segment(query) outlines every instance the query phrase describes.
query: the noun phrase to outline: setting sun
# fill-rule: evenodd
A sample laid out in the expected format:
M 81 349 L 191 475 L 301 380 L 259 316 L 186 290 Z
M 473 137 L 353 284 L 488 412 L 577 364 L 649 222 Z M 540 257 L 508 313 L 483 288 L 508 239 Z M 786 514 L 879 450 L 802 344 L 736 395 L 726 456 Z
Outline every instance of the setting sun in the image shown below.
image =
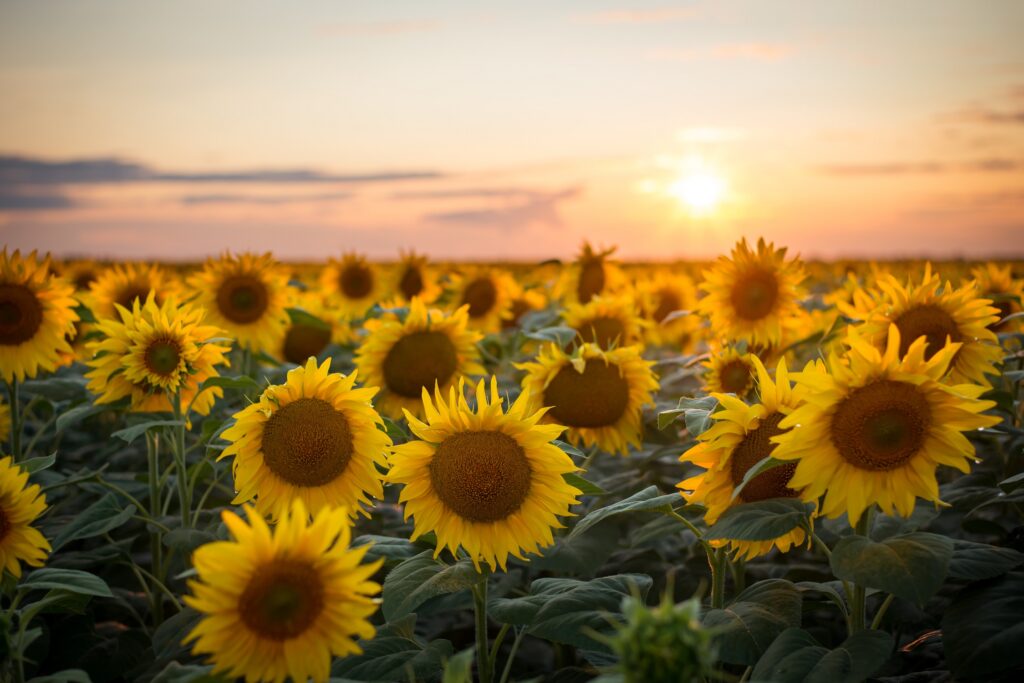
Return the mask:
M 697 170 L 685 174 L 669 186 L 669 193 L 681 201 L 695 214 L 701 215 L 713 212 L 719 205 L 725 197 L 728 187 L 726 181 L 719 175 L 708 170 Z

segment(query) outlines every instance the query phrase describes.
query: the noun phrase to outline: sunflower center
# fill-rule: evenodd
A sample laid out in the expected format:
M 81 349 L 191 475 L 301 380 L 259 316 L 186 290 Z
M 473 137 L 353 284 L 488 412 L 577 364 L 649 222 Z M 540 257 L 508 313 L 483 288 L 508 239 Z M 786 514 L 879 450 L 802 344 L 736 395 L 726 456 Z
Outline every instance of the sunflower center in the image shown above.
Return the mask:
M 276 411 L 265 424 L 261 444 L 265 463 L 272 472 L 288 483 L 300 487 L 317 487 L 330 483 L 345 470 L 353 454 L 353 439 L 348 420 L 329 403 L 318 398 L 300 398 Z
M 925 352 L 925 358 L 930 359 L 946 345 L 947 335 L 954 343 L 960 341 L 962 337 L 955 321 L 949 313 L 937 306 L 930 304 L 925 304 L 908 309 L 896 318 L 895 323 L 900 333 L 901 342 L 899 352 L 901 356 L 905 355 L 912 343 L 922 336 L 926 338 L 927 346 Z
M 76 289 L 80 291 L 88 289 L 89 285 L 96 279 L 96 274 L 92 271 L 82 271 L 74 278 L 73 283 Z
M 584 304 L 588 303 L 594 296 L 599 294 L 604 290 L 606 277 L 603 262 L 598 259 L 586 261 L 582 263 L 579 277 L 577 284 L 577 297 L 580 302 Z
M 145 302 L 150 292 L 149 288 L 136 283 L 132 283 L 120 290 L 114 300 L 118 304 L 127 309 L 131 310 L 136 299 L 143 303 Z
M 269 298 L 267 289 L 263 282 L 256 277 L 249 275 L 236 275 L 227 278 L 221 285 L 217 293 L 217 303 L 220 313 L 230 321 L 239 324 L 251 323 L 260 319 L 269 306 Z
M 603 349 L 609 349 L 613 343 L 621 343 L 625 336 L 625 327 L 622 320 L 610 317 L 600 316 L 587 321 L 580 325 L 579 336 L 584 343 L 595 343 Z
M 422 292 L 424 287 L 423 277 L 418 267 L 409 266 L 405 270 L 399 282 L 399 288 L 401 292 L 406 299 L 411 299 Z
M 452 434 L 439 444 L 429 467 L 431 483 L 439 498 L 460 517 L 476 522 L 494 522 L 504 519 L 519 509 L 529 492 L 531 481 L 531 468 L 522 447 L 511 437 L 498 431 L 471 431 Z
M 180 363 L 182 350 L 179 343 L 175 340 L 166 338 L 153 341 L 146 350 L 144 357 L 146 367 L 152 373 L 166 377 L 171 376 L 178 368 Z
M 784 416 L 780 413 L 776 412 L 763 419 L 757 428 L 749 432 L 734 450 L 730 458 L 731 478 L 734 485 L 739 485 L 748 471 L 772 452 L 775 445 L 770 439 L 786 431 L 777 426 Z M 740 496 L 743 502 L 755 502 L 772 498 L 797 496 L 797 492 L 787 486 L 796 468 L 796 463 L 789 463 L 768 470 L 752 478 L 742 490 Z
M 297 637 L 311 627 L 324 608 L 324 587 L 317 571 L 309 562 L 287 559 L 274 559 L 270 563 L 258 568 L 250 579 L 239 599 L 238 608 L 242 619 L 248 627 L 263 637 L 271 640 L 282 641 Z
M 358 263 L 354 263 L 346 266 L 342 271 L 339 278 L 339 285 L 341 290 L 346 297 L 352 299 L 360 299 L 365 297 L 372 291 L 374 279 L 373 273 L 368 266 Z
M 494 307 L 497 301 L 497 289 L 493 281 L 485 276 L 474 280 L 467 285 L 463 294 L 462 303 L 469 305 L 469 316 L 473 318 L 479 318 L 490 312 Z
M 12 525 L 3 507 L 0 505 L 0 543 L 4 540 L 12 527 Z
M 845 460 L 858 468 L 876 471 L 885 471 L 898 468 L 910 460 L 922 447 L 931 422 L 931 410 L 926 398 L 911 384 L 889 380 L 880 380 L 855 390 L 840 403 L 832 419 L 831 436 L 834 445 Z
M 987 326 L 987 329 L 995 331 L 1003 331 L 1009 328 L 1011 323 L 1000 324 L 1000 321 L 1013 313 L 1015 308 L 1010 300 L 1002 299 L 1000 300 L 994 300 L 991 305 L 998 310 L 998 320 Z
M 619 420 L 626 411 L 629 401 L 629 383 L 621 376 L 619 367 L 601 359 L 590 359 L 583 372 L 579 373 L 570 365 L 563 367 L 544 390 L 544 404 L 552 407 L 550 413 L 557 422 L 572 427 L 596 428 L 612 425 Z
M 34 292 L 26 286 L 18 284 L 0 284 L 0 345 L 17 345 L 32 339 L 41 326 L 43 319 L 43 309 Z
M 739 317 L 749 321 L 754 321 L 765 317 L 773 311 L 778 297 L 779 289 L 778 281 L 774 273 L 759 269 L 754 269 L 741 276 L 733 287 L 730 296 L 730 301 L 735 312 Z
M 676 293 L 669 289 L 662 289 L 658 294 L 659 304 L 653 314 L 653 319 L 657 322 L 661 322 L 673 312 L 681 309 L 681 303 L 680 299 Z
M 751 369 L 749 365 L 742 360 L 736 359 L 728 362 L 719 370 L 719 378 L 722 390 L 726 393 L 732 393 L 738 395 L 742 395 L 746 393 L 749 388 L 751 381 Z
M 320 326 L 298 323 L 290 326 L 286 333 L 283 350 L 284 357 L 289 362 L 302 365 L 311 357 L 317 357 L 330 341 L 331 335 L 330 330 Z
M 385 382 L 389 390 L 401 396 L 420 399 L 423 388 L 433 391 L 435 384 L 444 386 L 455 373 L 457 366 L 457 358 L 455 346 L 445 333 L 432 331 L 420 331 L 408 334 L 399 339 L 388 352 L 382 364 Z

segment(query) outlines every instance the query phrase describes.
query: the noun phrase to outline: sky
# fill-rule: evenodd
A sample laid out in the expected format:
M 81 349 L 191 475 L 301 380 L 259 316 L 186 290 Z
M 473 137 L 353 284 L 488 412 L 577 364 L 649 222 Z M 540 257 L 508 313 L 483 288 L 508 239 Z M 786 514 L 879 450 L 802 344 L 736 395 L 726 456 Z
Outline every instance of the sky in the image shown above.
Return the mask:
M 481 2 L 184 0 L 0 0 L 0 243 L 70 256 L 187 260 L 231 250 L 271 250 L 282 259 L 319 259 L 353 250 L 383 261 L 411 248 L 437 259 L 525 260 L 572 256 L 584 240 L 617 248 L 624 259 L 694 259 L 720 255 L 739 237 L 764 237 L 808 257 L 1024 257 L 1024 1 L 981 0 L 631 2 L 608 0 Z

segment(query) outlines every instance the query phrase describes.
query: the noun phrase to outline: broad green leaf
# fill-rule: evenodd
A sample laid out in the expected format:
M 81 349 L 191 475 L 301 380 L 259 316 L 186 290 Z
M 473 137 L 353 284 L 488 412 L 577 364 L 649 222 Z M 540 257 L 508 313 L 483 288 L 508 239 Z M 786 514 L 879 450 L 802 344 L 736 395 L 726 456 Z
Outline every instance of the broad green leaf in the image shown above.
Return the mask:
M 775 539 L 799 527 L 809 525 L 808 516 L 813 508 L 813 504 L 804 502 L 796 498 L 778 498 L 733 506 L 724 512 L 704 536 L 708 540 L 733 540 L 758 541 Z
M 52 401 L 79 400 L 85 399 L 87 395 L 86 386 L 87 380 L 79 376 L 59 376 L 54 375 L 46 378 L 26 381 L 21 384 L 22 391 L 30 395 L 38 395 Z
M 661 494 L 656 486 L 651 486 L 633 495 L 628 498 L 592 511 L 579 520 L 568 536 L 571 538 L 583 533 L 593 526 L 611 517 L 624 514 L 643 512 L 657 512 L 666 513 L 671 512 L 674 504 L 683 504 L 683 499 L 678 493 Z
M 953 673 L 959 678 L 975 680 L 988 680 L 998 678 L 995 674 L 1013 671 L 1024 665 L 1024 598 L 1024 572 L 1014 571 L 997 578 L 971 584 L 956 595 L 945 612 L 941 624 L 945 654 Z
M 343 677 L 350 680 L 371 682 L 392 681 L 400 682 L 436 679 L 441 671 L 444 660 L 452 655 L 454 648 L 449 641 L 441 639 L 431 641 L 424 647 L 413 641 L 402 637 L 386 636 L 358 642 L 364 654 L 336 659 L 331 670 L 332 677 Z
M 888 538 L 880 542 L 858 535 L 843 537 L 832 551 L 831 568 L 837 578 L 884 591 L 922 606 L 941 586 L 945 579 L 953 548 L 953 542 L 946 537 L 924 532 L 915 532 Z
M 461 651 L 448 659 L 445 663 L 442 680 L 442 683 L 472 683 L 472 667 L 474 659 L 475 647 L 470 647 Z
M 165 619 L 154 632 L 152 638 L 152 648 L 158 660 L 171 658 L 175 658 L 188 648 L 182 644 L 184 640 L 200 620 L 201 616 L 198 612 L 187 606 L 182 611 Z
M 622 534 L 615 525 L 599 525 L 586 533 L 574 536 L 556 536 L 554 545 L 545 549 L 540 557 L 532 559 L 531 564 L 535 570 L 552 572 L 560 574 L 568 573 L 578 577 L 589 577 L 594 575 L 608 558 L 619 546 Z M 629 540 L 632 541 L 634 534 L 630 534 Z M 667 520 L 675 524 L 674 520 Z
M 128 443 L 132 443 L 136 439 L 151 429 L 162 427 L 180 426 L 184 424 L 181 420 L 166 419 L 143 422 L 115 432 L 110 436 L 122 439 Z
M 63 431 L 79 423 L 92 416 L 104 412 L 111 408 L 108 404 L 98 405 L 86 403 L 67 410 L 57 417 L 55 424 L 55 430 L 59 432 Z
M 55 673 L 30 679 L 27 683 L 91 683 L 91 679 L 86 671 L 79 669 L 67 669 Z
M 829 650 L 822 646 L 808 633 L 800 628 L 793 627 L 786 629 L 779 634 L 756 663 L 750 678 L 751 683 L 802 683 L 807 675 Z
M 27 459 L 19 462 L 18 466 L 28 473 L 31 474 L 50 468 L 56 461 L 56 453 L 53 453 L 48 456 L 44 456 Z
M 580 490 L 582 495 L 586 495 L 597 496 L 606 495 L 608 492 L 599 486 L 588 480 L 574 473 L 567 473 L 562 475 L 566 483 Z
M 534 340 L 546 342 L 553 342 L 562 347 L 569 345 L 575 338 L 578 332 L 575 329 L 565 326 L 552 326 L 533 331 L 523 332 L 526 337 Z
M 219 387 L 225 389 L 236 389 L 241 391 L 246 394 L 256 394 L 260 393 L 260 385 L 252 378 L 245 375 L 240 375 L 236 376 L 220 376 L 210 377 L 203 381 L 199 388 L 197 394 L 207 389 L 214 387 Z
M 777 460 L 771 456 L 767 456 L 748 469 L 739 485 L 734 487 L 731 498 L 733 501 L 737 500 L 745 487 L 755 478 L 761 474 L 775 468 L 786 465 L 791 465 L 791 462 L 783 460 Z
M 52 542 L 53 551 L 57 551 L 70 541 L 97 536 L 119 527 L 128 521 L 135 513 L 136 508 L 132 504 L 122 510 L 114 494 L 109 494 L 75 516 L 60 530 Z
M 163 545 L 181 552 L 184 557 L 188 558 L 195 549 L 202 545 L 216 540 L 215 535 L 209 531 L 179 527 L 172 529 L 163 535 Z
M 564 452 L 572 457 L 585 458 L 585 454 L 577 448 L 561 440 L 555 440 L 551 442 L 560 448 Z
M 421 604 L 434 597 L 467 589 L 479 582 L 480 576 L 469 561 L 461 561 L 453 565 L 446 565 L 433 559 L 433 551 L 427 550 L 399 564 L 388 574 L 383 585 L 382 602 L 382 611 L 386 620 L 390 622 L 401 618 L 415 611 Z
M 922 500 L 918 500 L 909 517 L 903 517 L 895 515 L 877 514 L 874 518 L 870 532 L 870 537 L 876 541 L 881 541 L 887 538 L 901 534 L 907 534 L 928 526 L 940 514 L 937 504 Z
M 203 666 L 199 665 L 183 665 L 176 661 L 172 661 L 152 679 L 152 683 L 229 683 L 224 679 L 214 675 L 212 665 Z
M 808 633 L 798 628 L 790 628 L 780 634 L 757 663 L 751 677 L 751 683 L 860 683 L 872 675 L 886 662 L 892 651 L 893 641 L 889 634 L 881 631 L 862 631 L 850 637 L 833 651 L 822 646 Z
M 30 573 L 19 585 L 20 589 L 33 590 L 49 590 L 54 589 L 67 591 L 78 594 L 103 597 L 113 597 L 111 592 L 105 581 L 91 573 L 73 569 L 41 568 Z
M 387 536 L 373 535 L 362 535 L 353 539 L 352 548 L 371 543 L 371 547 L 367 552 L 365 561 L 370 562 L 384 557 L 386 561 L 405 560 L 423 552 L 422 548 L 418 547 L 406 539 Z
M 326 331 L 331 329 L 330 324 L 313 315 L 302 308 L 290 307 L 286 309 L 292 324 L 307 326 Z
M 1003 490 L 1007 492 L 1012 491 L 1021 486 L 1024 486 L 1024 472 L 1020 472 L 999 482 L 998 486 Z
M 956 580 L 973 581 L 991 578 L 1007 572 L 1024 563 L 1024 554 L 1009 548 L 994 546 L 982 543 L 976 543 L 958 539 L 953 539 L 953 552 L 948 569 L 948 578 Z
M 754 665 L 779 634 L 789 627 L 799 626 L 801 619 L 801 594 L 793 584 L 781 579 L 768 579 L 754 584 L 738 595 L 732 603 L 722 609 L 712 609 L 705 613 L 703 620 L 704 626 L 717 630 L 716 639 L 722 661 L 732 664 Z

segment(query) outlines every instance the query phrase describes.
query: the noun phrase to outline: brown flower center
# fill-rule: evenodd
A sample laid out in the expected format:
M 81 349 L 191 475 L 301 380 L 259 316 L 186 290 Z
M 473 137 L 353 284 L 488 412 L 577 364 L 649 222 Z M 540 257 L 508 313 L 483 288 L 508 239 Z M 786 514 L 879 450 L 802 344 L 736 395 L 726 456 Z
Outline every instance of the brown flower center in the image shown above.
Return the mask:
M 722 390 L 726 393 L 731 393 L 741 396 L 747 393 L 752 383 L 752 369 L 750 365 L 741 359 L 735 359 L 726 363 L 719 371 L 719 380 Z
M 610 317 L 600 316 L 584 322 L 580 325 L 579 336 L 584 343 L 595 343 L 603 349 L 610 349 L 613 344 L 622 345 L 625 339 L 625 326 L 620 319 Z
M 740 484 L 749 470 L 773 451 L 775 446 L 770 439 L 788 430 L 779 429 L 778 424 L 784 417 L 781 413 L 775 412 L 763 419 L 757 428 L 747 434 L 738 446 L 734 449 L 730 459 L 730 473 L 734 486 Z M 787 487 L 796 469 L 796 463 L 789 463 L 768 470 L 754 477 L 744 487 L 739 496 L 743 502 L 754 502 L 774 498 L 796 496 L 798 492 Z
M 43 311 L 41 303 L 34 292 L 23 284 L 0 284 L 0 345 L 17 345 L 32 339 L 41 326 L 43 319 Z
M 522 447 L 511 437 L 498 431 L 472 431 L 457 433 L 447 437 L 438 446 L 429 467 L 432 486 L 440 499 L 459 516 L 477 522 L 492 522 L 504 519 L 518 510 L 529 493 L 531 481 L 531 468 Z
M 962 338 L 956 323 L 950 314 L 938 306 L 931 304 L 924 304 L 909 309 L 898 316 L 894 321 L 900 333 L 900 356 L 905 355 L 913 342 L 922 336 L 926 338 L 927 345 L 924 358 L 929 359 L 946 346 L 947 336 L 954 342 L 959 342 Z
M 498 291 L 491 278 L 481 277 L 470 282 L 465 288 L 462 299 L 462 304 L 469 304 L 469 317 L 476 318 L 484 316 L 492 310 L 497 302 Z
M 389 390 L 399 395 L 410 398 L 420 398 L 423 387 L 432 392 L 436 384 L 445 385 L 455 373 L 457 366 L 456 348 L 449 337 L 442 332 L 430 331 L 420 331 L 408 334 L 399 339 L 389 351 L 382 364 L 385 382 Z
M 87 290 L 92 282 L 96 280 L 96 273 L 91 270 L 86 270 L 78 273 L 72 281 L 77 291 L 82 291 Z
M 373 288 L 374 280 L 374 275 L 370 267 L 362 263 L 351 263 L 342 269 L 339 279 L 339 286 L 343 294 L 349 299 L 361 299 L 369 295 Z
M 132 310 L 135 300 L 138 299 L 141 304 L 145 302 L 151 290 L 140 283 L 130 283 L 116 293 L 114 301 L 128 310 Z
M 332 481 L 344 472 L 353 454 L 353 439 L 348 420 L 329 403 L 319 398 L 300 398 L 276 411 L 265 424 L 261 444 L 265 463 L 269 469 L 286 482 L 299 487 L 315 487 L 324 485 Z
M 4 540 L 12 528 L 12 525 L 4 508 L 0 505 L 0 543 Z
M 503 329 L 510 329 L 518 326 L 522 317 L 527 313 L 531 311 L 531 305 L 524 299 L 518 298 L 512 301 L 509 318 L 502 321 L 502 325 Z
M 831 422 L 831 439 L 841 456 L 852 465 L 865 470 L 884 471 L 898 468 L 913 458 L 923 446 L 931 421 L 931 408 L 925 396 L 912 384 L 890 380 L 880 380 L 854 390 L 838 406 Z
M 779 292 L 779 285 L 776 275 L 772 272 L 763 269 L 755 268 L 741 275 L 733 286 L 730 296 L 732 306 L 737 316 L 748 321 L 754 321 L 762 319 L 773 311 L 777 301 Z
M 311 357 L 317 357 L 329 343 L 331 338 L 331 331 L 325 327 L 299 323 L 290 325 L 286 333 L 283 350 L 284 357 L 289 362 L 302 365 Z
M 682 304 L 679 297 L 675 291 L 666 288 L 659 291 L 657 296 L 659 303 L 652 316 L 655 321 L 659 323 L 663 321 L 669 314 L 682 308 Z
M 270 640 L 283 641 L 299 636 L 312 626 L 324 608 L 324 587 L 316 568 L 306 561 L 277 558 L 255 571 L 239 599 L 238 608 L 242 619 L 251 630 Z
M 544 405 L 553 406 L 549 414 L 559 423 L 572 427 L 588 427 L 593 428 L 613 425 L 624 415 L 629 402 L 629 384 L 621 375 L 619 367 L 602 359 L 592 359 L 586 362 L 585 372 L 579 373 L 570 364 L 563 367 L 544 390 Z
M 147 368 L 151 373 L 167 377 L 171 376 L 179 367 L 182 349 L 178 341 L 170 338 L 160 338 L 151 342 L 144 354 L 144 361 Z
M 399 289 L 406 300 L 411 299 L 422 292 L 424 288 L 424 280 L 419 268 L 412 266 L 408 266 L 403 273 L 399 283 Z
M 226 278 L 217 291 L 217 305 L 221 314 L 231 322 L 239 324 L 246 324 L 254 322 L 260 319 L 266 311 L 269 305 L 269 293 L 264 283 L 257 277 L 250 275 L 236 275 Z
M 588 303 L 594 296 L 600 294 L 604 289 L 606 282 L 606 278 L 603 260 L 599 259 L 589 259 L 582 262 L 579 278 L 577 284 L 577 297 L 580 302 L 584 304 Z

